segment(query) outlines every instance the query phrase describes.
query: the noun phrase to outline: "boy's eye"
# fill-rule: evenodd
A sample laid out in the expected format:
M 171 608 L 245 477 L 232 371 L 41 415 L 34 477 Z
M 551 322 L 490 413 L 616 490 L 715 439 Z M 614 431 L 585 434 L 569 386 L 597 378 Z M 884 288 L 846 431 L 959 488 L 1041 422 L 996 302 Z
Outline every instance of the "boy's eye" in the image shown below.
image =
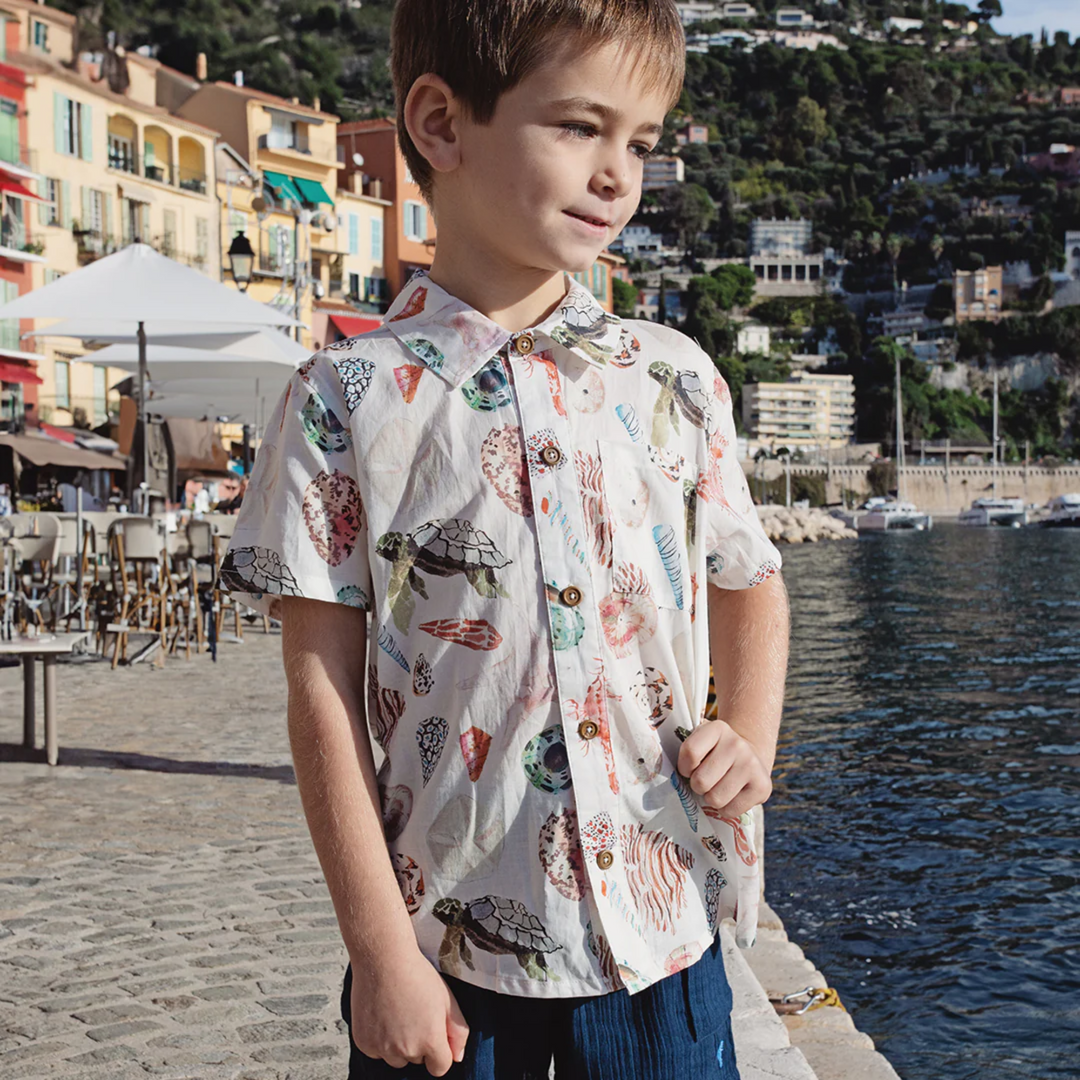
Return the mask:
M 655 148 L 651 148 L 647 146 L 639 144 L 634 144 L 631 148 L 632 152 L 641 159 L 645 160 L 655 155 Z
M 596 129 L 591 125 L 583 123 L 566 123 L 561 125 L 564 129 L 579 137 L 588 138 L 596 134 Z

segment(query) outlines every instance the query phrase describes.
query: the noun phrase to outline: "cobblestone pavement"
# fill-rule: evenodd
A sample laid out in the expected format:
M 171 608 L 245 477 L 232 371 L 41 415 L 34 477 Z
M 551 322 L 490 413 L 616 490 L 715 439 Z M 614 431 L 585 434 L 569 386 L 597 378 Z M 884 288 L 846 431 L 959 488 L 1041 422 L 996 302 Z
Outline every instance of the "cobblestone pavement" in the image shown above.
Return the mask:
M 3 1080 L 164 1077 L 173 1080 L 328 1080 L 344 1076 L 348 1040 L 336 1008 L 345 955 L 293 782 L 285 723 L 286 688 L 278 633 L 264 634 L 259 623 L 240 644 L 222 643 L 216 665 L 207 654 L 169 660 L 161 671 L 145 663 L 113 671 L 102 661 L 58 666 L 59 767 L 27 760 L 21 752 L 22 694 L 20 669 L 0 668 L 0 888 L 0 1076 Z

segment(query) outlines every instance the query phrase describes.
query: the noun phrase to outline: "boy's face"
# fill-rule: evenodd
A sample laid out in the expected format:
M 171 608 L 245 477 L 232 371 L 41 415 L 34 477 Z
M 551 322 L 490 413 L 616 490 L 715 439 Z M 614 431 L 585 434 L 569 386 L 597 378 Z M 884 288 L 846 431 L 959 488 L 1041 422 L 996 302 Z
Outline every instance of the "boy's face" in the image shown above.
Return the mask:
M 487 125 L 466 120 L 460 125 L 461 163 L 449 177 L 447 206 L 441 189 L 436 194 L 440 233 L 446 220 L 453 230 L 468 229 L 472 239 L 510 266 L 543 271 L 583 271 L 590 267 L 599 253 L 618 235 L 636 209 L 640 198 L 644 156 L 656 146 L 667 106 L 667 95 L 660 89 L 650 89 L 635 67 L 636 55 L 613 43 L 582 53 L 572 40 L 552 49 L 552 57 L 499 99 L 493 118 Z

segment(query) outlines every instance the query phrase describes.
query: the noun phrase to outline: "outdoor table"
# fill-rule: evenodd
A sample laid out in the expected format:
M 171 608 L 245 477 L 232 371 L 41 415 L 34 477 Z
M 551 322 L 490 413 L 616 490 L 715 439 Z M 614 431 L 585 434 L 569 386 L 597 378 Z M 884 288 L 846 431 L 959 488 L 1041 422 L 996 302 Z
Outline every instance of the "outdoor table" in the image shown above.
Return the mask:
M 71 653 L 76 644 L 91 636 L 91 630 L 48 634 L 38 638 L 14 638 L 10 640 L 0 640 L 0 655 L 18 655 L 23 659 L 24 729 L 23 746 L 33 751 L 36 740 L 35 683 L 35 660 L 40 657 L 43 662 L 44 680 L 44 722 L 46 757 L 49 765 L 57 765 L 58 755 L 55 700 L 56 657 L 62 653 Z

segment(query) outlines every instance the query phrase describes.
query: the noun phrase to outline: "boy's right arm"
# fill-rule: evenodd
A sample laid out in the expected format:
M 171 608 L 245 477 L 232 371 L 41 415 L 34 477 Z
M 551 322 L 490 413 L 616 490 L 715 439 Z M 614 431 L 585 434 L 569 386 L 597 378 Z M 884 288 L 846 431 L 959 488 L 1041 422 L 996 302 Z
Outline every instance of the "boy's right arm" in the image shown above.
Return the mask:
M 284 664 L 288 683 L 288 727 L 298 787 L 312 839 L 324 873 L 353 969 L 352 1039 L 363 1053 L 401 1069 L 407 1063 L 423 1063 L 433 1076 L 443 1076 L 463 1055 L 468 1029 L 449 987 L 419 950 L 384 841 L 374 762 L 365 717 L 364 684 L 367 643 L 366 612 L 346 605 L 296 597 L 283 597 L 281 614 Z

